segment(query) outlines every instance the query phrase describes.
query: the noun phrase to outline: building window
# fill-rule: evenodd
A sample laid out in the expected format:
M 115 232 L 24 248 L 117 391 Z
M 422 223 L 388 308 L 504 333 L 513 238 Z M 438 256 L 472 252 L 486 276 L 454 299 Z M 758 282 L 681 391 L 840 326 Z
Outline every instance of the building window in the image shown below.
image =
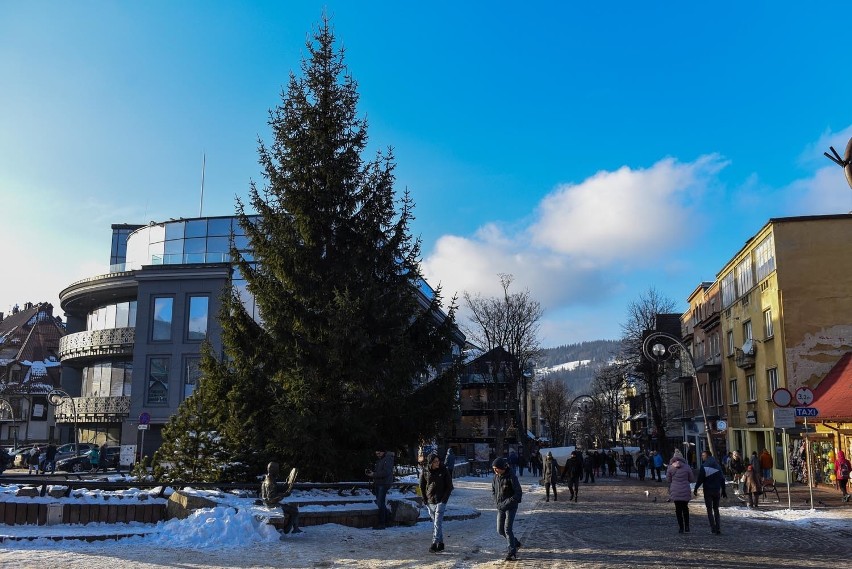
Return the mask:
M 771 309 L 767 309 L 764 313 L 764 326 L 765 338 L 769 338 L 773 337 L 774 333 L 774 329 L 772 317 L 772 313 Z
M 184 387 L 184 391 L 183 395 L 184 399 L 188 398 L 196 389 L 201 376 L 200 363 L 200 358 L 196 357 L 187 357 L 185 360 L 183 381 Z
M 723 308 L 729 307 L 737 299 L 736 290 L 736 283 L 734 273 L 730 272 L 722 278 L 721 283 L 722 304 Z
M 750 402 L 755 401 L 757 397 L 756 388 L 756 382 L 754 374 L 750 374 L 746 376 L 748 396 L 748 401 Z
M 756 268 L 757 280 L 760 281 L 766 278 L 771 272 L 775 270 L 774 245 L 774 239 L 772 235 L 769 235 L 756 247 L 754 253 Z
M 710 336 L 710 356 L 719 356 L 721 352 L 720 351 L 720 339 L 718 333 L 715 333 Z
M 730 382 L 730 400 L 731 404 L 738 404 L 738 390 L 737 379 L 731 379 Z
M 752 267 L 752 262 L 750 256 L 749 256 L 738 264 L 735 269 L 738 291 L 739 295 L 746 295 L 754 285 L 754 279 Z
M 727 355 L 732 357 L 735 353 L 734 335 L 733 331 L 727 331 Z
M 722 395 L 722 384 L 721 379 L 717 378 L 711 380 L 711 405 L 715 406 L 719 406 L 723 404 Z
M 157 341 L 170 341 L 172 336 L 173 298 L 167 297 L 159 297 L 154 299 L 154 305 L 152 323 L 152 340 Z
M 190 296 L 189 301 L 188 323 L 187 327 L 188 333 L 187 338 L 191 341 L 201 341 L 205 339 L 207 334 L 209 297 L 205 296 Z
M 168 405 L 169 374 L 170 370 L 170 361 L 168 357 L 152 357 L 149 361 L 149 370 L 146 403 L 152 405 Z
M 744 342 L 753 339 L 752 330 L 752 324 L 750 320 L 743 323 L 743 338 Z
M 777 368 L 767 369 L 767 381 L 770 397 L 778 388 L 778 377 Z

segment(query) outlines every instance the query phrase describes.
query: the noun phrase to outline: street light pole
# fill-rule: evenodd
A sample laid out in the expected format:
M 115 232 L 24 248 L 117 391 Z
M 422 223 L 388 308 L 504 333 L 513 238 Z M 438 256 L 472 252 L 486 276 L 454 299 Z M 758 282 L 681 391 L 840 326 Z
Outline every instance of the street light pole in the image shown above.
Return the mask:
M 691 366 L 690 374 L 694 382 L 704 423 L 704 429 L 709 450 L 715 457 L 715 452 L 710 430 L 710 426 L 707 416 L 698 380 L 694 359 L 686 346 L 676 337 L 668 333 L 655 331 L 651 333 L 643 340 L 642 349 L 643 354 L 648 360 L 660 363 L 673 359 L 675 367 L 679 367 L 681 362 L 685 358 Z
M 589 395 L 583 394 L 574 398 L 569 405 L 568 412 L 569 419 L 568 428 L 570 429 L 573 424 L 575 426 L 580 424 L 578 417 L 581 409 L 584 413 L 588 411 L 588 405 L 594 403 L 594 399 Z M 583 401 L 584 405 L 576 413 L 572 413 L 573 408 L 579 401 Z M 577 445 L 577 441 L 575 436 L 575 448 Z
M 77 414 L 75 402 L 73 397 L 63 390 L 57 388 L 50 391 L 47 395 L 48 402 L 55 407 L 57 407 L 64 401 L 69 401 L 71 406 L 74 428 L 74 455 L 76 456 L 79 451 L 78 433 L 77 424 Z

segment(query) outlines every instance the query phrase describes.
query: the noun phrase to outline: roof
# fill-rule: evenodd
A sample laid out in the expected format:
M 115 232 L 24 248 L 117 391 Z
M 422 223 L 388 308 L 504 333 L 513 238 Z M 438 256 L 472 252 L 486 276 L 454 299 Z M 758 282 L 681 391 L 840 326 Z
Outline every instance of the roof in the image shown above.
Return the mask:
M 846 352 L 838 361 L 818 385 L 813 389 L 814 399 L 810 406 L 819 409 L 819 415 L 817 420 L 837 420 L 848 421 L 852 420 L 852 406 L 849 402 L 852 398 L 852 352 Z

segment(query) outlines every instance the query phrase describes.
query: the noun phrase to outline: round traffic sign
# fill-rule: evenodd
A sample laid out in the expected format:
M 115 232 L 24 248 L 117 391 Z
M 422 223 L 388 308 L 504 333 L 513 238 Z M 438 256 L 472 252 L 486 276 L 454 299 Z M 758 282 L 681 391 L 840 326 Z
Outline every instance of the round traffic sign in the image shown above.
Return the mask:
M 772 396 L 773 402 L 780 407 L 785 407 L 789 406 L 793 399 L 792 395 L 788 389 L 784 388 L 778 388 L 774 390 Z
M 149 424 L 150 420 L 150 414 L 146 412 L 142 412 L 139 416 L 139 424 L 141 425 L 145 425 Z
M 795 394 L 795 398 L 799 405 L 803 406 L 807 406 L 811 404 L 814 400 L 814 396 L 813 392 L 810 388 L 806 387 L 801 387 L 796 390 Z

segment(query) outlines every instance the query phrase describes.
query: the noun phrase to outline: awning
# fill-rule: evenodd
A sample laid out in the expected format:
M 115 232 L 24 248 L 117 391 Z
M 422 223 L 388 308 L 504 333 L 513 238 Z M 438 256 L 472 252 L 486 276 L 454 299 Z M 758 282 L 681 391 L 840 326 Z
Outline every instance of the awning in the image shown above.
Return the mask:
M 632 421 L 641 420 L 647 419 L 647 414 L 644 412 L 640 412 L 628 418 L 628 421 Z

